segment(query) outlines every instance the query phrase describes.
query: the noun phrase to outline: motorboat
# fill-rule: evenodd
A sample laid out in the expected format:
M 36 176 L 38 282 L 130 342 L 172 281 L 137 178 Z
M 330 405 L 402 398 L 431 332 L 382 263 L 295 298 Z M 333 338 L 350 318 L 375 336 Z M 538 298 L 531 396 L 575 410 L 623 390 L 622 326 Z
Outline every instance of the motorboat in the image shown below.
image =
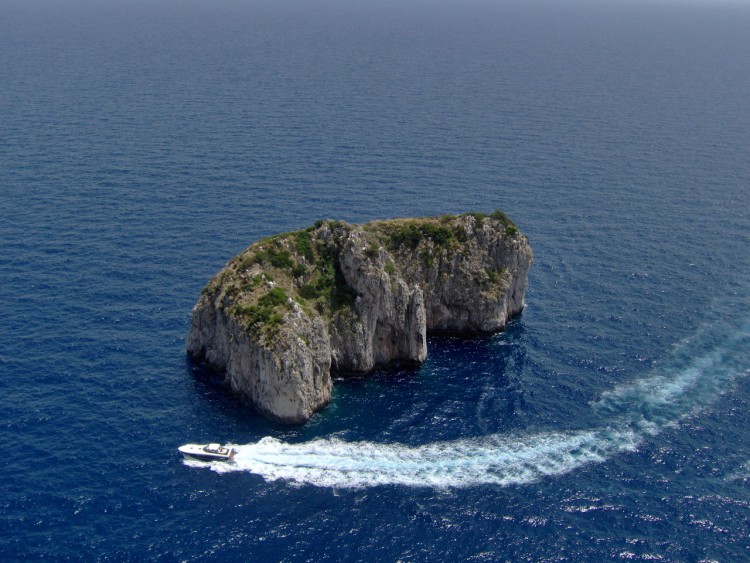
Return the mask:
M 187 458 L 203 461 L 233 461 L 233 457 L 237 453 L 235 449 L 229 446 L 223 445 L 216 443 L 210 443 L 208 444 L 187 444 L 179 447 L 177 450 Z

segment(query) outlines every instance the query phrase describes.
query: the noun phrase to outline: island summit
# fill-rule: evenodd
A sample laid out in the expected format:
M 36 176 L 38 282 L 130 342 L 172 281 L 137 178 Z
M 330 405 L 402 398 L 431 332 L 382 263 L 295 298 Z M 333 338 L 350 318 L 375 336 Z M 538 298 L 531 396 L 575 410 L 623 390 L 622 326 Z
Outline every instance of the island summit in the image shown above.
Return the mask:
M 363 374 L 378 366 L 396 362 L 419 365 L 427 357 L 426 336 L 429 332 L 469 335 L 501 331 L 509 319 L 523 310 L 528 271 L 534 259 L 527 239 L 501 210 L 490 214 L 471 213 L 455 216 L 385 220 L 358 225 L 337 221 L 320 221 L 306 229 L 262 239 L 234 258 L 206 285 L 193 311 L 186 351 L 194 358 L 223 373 L 232 390 L 268 418 L 285 423 L 303 423 L 330 402 L 333 372 L 340 375 Z

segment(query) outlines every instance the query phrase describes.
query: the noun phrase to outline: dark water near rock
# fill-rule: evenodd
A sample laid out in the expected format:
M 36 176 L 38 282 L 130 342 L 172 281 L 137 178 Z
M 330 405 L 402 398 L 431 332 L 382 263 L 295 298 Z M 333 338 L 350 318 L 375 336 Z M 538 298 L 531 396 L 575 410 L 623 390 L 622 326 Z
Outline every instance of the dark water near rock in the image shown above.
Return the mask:
M 750 103 L 750 6 L 737 3 L 570 3 L 289 1 L 25 2 L 0 2 L 0 390 L 4 455 L 0 512 L 0 554 L 3 560 L 474 560 L 750 560 Z M 482 339 L 432 338 L 428 362 L 418 371 L 387 370 L 364 380 L 339 382 L 333 404 L 302 428 L 277 427 L 248 411 L 184 356 L 190 311 L 203 285 L 229 258 L 257 238 L 329 218 L 353 220 L 505 209 L 530 238 L 536 254 L 525 311 L 504 334 Z M 183 464 L 175 450 L 182 442 L 211 440 L 242 444 L 234 469 Z

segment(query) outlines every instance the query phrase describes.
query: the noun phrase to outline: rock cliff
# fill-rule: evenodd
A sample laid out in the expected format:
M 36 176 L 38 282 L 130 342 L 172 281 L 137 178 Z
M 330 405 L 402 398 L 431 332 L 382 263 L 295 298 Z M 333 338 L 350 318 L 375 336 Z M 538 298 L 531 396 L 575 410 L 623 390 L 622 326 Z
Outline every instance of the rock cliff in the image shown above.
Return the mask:
M 187 341 L 187 353 L 223 372 L 231 388 L 271 419 L 289 423 L 302 423 L 331 400 L 332 373 L 358 374 L 395 361 L 418 364 L 427 358 L 426 335 L 428 331 L 467 334 L 487 333 L 502 330 L 509 318 L 522 311 L 532 253 L 527 240 L 501 211 L 488 215 L 476 213 L 436 218 L 401 219 L 354 225 L 336 221 L 320 221 L 308 229 L 267 238 L 253 245 L 232 260 L 205 287 L 193 311 L 192 324 Z

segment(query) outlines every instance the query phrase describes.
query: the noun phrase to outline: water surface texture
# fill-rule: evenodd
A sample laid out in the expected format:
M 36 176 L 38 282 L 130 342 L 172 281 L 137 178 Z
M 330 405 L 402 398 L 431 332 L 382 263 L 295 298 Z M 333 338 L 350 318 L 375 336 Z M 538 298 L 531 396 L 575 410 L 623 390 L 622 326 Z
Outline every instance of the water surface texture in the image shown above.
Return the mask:
M 1 560 L 455 561 L 750 560 L 750 159 L 750 5 L 739 2 L 594 2 L 262 0 L 0 1 L 0 443 L 5 448 L 0 499 Z M 481 338 L 430 337 L 428 361 L 418 370 L 385 369 L 368 378 L 336 382 L 332 404 L 303 427 L 270 424 L 232 397 L 215 378 L 184 355 L 191 309 L 206 281 L 237 253 L 259 238 L 329 218 L 352 221 L 499 209 L 506 211 L 529 237 L 535 253 L 525 311 L 502 334 Z M 182 461 L 175 449 L 185 442 L 229 441 L 239 448 L 236 466 Z

